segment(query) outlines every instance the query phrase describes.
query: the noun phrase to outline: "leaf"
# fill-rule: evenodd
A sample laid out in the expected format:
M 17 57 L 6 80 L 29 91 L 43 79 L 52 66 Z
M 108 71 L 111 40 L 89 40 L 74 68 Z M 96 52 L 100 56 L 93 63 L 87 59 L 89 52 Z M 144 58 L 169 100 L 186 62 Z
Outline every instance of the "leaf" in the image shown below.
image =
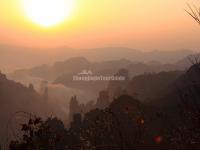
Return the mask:
M 41 119 L 42 118 L 36 118 L 34 121 L 34 125 L 36 125 L 42 122 Z
M 21 130 L 26 132 L 26 131 L 30 130 L 29 129 L 28 125 L 24 124 L 22 124 L 22 129 Z
M 33 120 L 31 118 L 28 123 L 30 125 L 34 124 L 33 123 Z

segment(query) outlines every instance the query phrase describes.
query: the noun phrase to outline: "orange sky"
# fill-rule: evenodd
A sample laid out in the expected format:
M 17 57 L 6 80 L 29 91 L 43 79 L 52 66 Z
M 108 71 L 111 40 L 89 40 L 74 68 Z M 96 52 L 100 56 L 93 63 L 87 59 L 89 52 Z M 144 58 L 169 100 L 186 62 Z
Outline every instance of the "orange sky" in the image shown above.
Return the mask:
M 66 19 L 66 21 L 54 27 L 46 29 L 38 25 L 32 23 L 24 14 L 21 5 L 20 0 L 0 0 L 0 44 L 10 44 L 27 46 L 32 47 L 50 47 L 65 46 L 76 48 L 86 48 L 112 46 L 122 46 L 145 50 L 164 49 L 177 49 L 188 48 L 196 50 L 200 50 L 200 44 L 199 40 L 200 34 L 200 27 L 183 11 L 187 7 L 186 2 L 191 2 L 193 1 L 175 0 L 152 0 L 150 1 L 144 0 L 76 0 L 75 9 L 70 18 Z

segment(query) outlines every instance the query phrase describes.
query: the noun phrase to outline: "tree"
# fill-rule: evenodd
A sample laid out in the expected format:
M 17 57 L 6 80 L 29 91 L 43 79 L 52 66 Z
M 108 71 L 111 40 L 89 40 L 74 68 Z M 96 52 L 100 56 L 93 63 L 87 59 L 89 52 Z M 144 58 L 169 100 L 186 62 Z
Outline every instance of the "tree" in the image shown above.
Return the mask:
M 187 77 L 188 81 L 187 85 L 186 82 L 184 88 L 178 89 L 177 93 L 178 92 L 181 102 L 179 105 L 181 122 L 181 125 L 177 126 L 173 128 L 170 134 L 170 145 L 177 150 L 199 150 L 200 144 L 200 93 L 200 85 L 199 78 L 200 74 L 199 67 L 200 69 L 200 64 L 195 62 L 189 71 L 190 71 L 190 75 L 188 72 Z M 197 76 L 198 80 L 195 80 L 195 76 Z
M 184 10 L 197 22 L 200 26 L 200 6 L 194 5 L 192 6 L 191 4 L 187 4 L 188 8 L 189 9 Z
M 33 117 L 29 119 L 27 123 L 21 125 L 22 138 L 14 140 L 11 141 L 9 147 L 10 150 L 48 150 L 65 150 L 67 146 L 68 142 L 67 135 L 68 135 L 62 122 L 56 118 L 49 118 L 45 121 L 44 121 L 39 117 Z
M 81 137 L 83 145 L 84 150 L 111 150 L 109 149 L 118 150 L 142 150 L 144 145 L 144 131 L 145 133 L 144 117 L 141 113 L 141 108 L 139 107 L 140 103 L 128 96 L 124 95 L 113 101 L 111 105 L 107 108 L 103 110 L 97 109 L 93 110 L 86 114 L 84 119 L 82 128 Z

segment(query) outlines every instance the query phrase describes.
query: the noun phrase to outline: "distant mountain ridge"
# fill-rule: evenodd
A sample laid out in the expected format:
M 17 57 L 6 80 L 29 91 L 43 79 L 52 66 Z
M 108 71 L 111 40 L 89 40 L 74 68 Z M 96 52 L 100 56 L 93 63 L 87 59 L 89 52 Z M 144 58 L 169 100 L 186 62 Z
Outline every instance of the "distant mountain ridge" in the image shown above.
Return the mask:
M 117 73 L 119 70 L 124 69 L 128 70 L 130 78 L 147 73 L 157 73 L 165 71 L 165 72 L 172 71 L 183 71 L 187 69 L 191 65 L 189 61 L 185 57 L 176 63 L 172 64 L 163 64 L 157 61 L 152 61 L 144 63 L 145 62 L 135 62 L 127 59 L 123 59 L 106 61 L 99 62 L 94 60 L 94 62 L 90 61 L 84 57 L 73 57 L 64 61 L 60 61 L 56 62 L 52 65 L 42 65 L 34 67 L 29 69 L 25 69 L 17 70 L 10 74 L 8 74 L 8 77 L 13 80 L 20 82 L 26 85 L 32 83 L 38 87 L 40 83 L 40 81 L 45 80 L 49 81 L 50 83 L 57 84 L 62 84 L 70 88 L 81 90 L 93 91 L 98 93 L 99 91 L 104 89 L 107 87 L 108 81 L 94 82 L 77 81 L 73 81 L 73 76 L 76 75 L 84 70 L 90 70 L 95 75 L 111 76 Z
M 129 82 L 125 84 L 121 84 L 117 81 L 113 83 L 114 82 L 110 82 L 108 85 L 108 89 L 109 93 L 117 93 L 112 97 L 119 96 L 118 94 L 122 93 L 130 95 L 135 98 L 146 103 L 150 103 L 156 106 L 164 106 L 166 107 L 172 105 L 176 105 L 182 101 L 185 100 L 186 103 L 191 103 L 190 99 L 192 96 L 193 100 L 196 100 L 196 103 L 200 103 L 199 101 L 200 93 L 199 88 L 200 90 L 200 64 L 195 64 L 190 67 L 187 71 L 172 71 L 156 73 L 149 73 L 137 76 L 132 78 Z
M 145 62 L 152 61 L 158 61 L 162 63 L 173 63 L 180 59 L 181 59 L 186 56 L 193 53 L 193 51 L 189 50 L 166 51 L 156 51 L 144 52 L 137 50 L 129 48 L 123 47 L 107 47 L 103 48 L 83 49 L 73 49 L 68 47 L 48 48 L 28 48 L 16 46 L 4 45 L 0 45 L 0 68 L 4 70 L 11 71 L 22 68 L 29 68 L 35 66 L 37 66 L 43 64 L 51 64 L 59 60 L 62 61 L 67 59 L 71 57 L 84 57 L 89 60 L 92 61 L 105 61 L 119 59 L 123 59 L 121 58 L 127 59 L 133 61 Z

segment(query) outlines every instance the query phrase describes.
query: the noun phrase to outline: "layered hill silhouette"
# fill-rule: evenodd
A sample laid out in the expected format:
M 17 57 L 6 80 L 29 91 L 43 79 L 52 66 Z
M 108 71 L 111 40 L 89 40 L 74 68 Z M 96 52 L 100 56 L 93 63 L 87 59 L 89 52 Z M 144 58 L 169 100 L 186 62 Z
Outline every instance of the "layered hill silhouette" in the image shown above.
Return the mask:
M 32 48 L 16 46 L 6 45 L 0 45 L 0 65 L 1 69 L 3 69 L 7 71 L 12 71 L 16 69 L 20 69 L 25 67 L 26 65 L 26 69 L 31 67 L 36 66 L 43 64 L 51 64 L 57 61 L 58 60 L 65 60 L 70 58 L 71 57 L 80 57 L 80 56 L 84 57 L 89 60 L 94 61 L 100 61 L 117 60 L 122 58 L 131 60 L 135 62 L 139 61 L 140 62 L 158 61 L 162 63 L 175 63 L 176 61 L 193 53 L 191 50 L 164 51 L 155 51 L 145 52 L 129 48 L 123 47 L 106 47 L 102 48 L 80 49 L 75 49 L 67 47 L 44 48 Z
M 7 125 L 9 125 L 12 123 L 8 120 L 14 119 L 12 117 L 15 113 L 20 112 L 25 112 L 30 113 L 41 116 L 42 117 L 48 116 L 53 113 L 59 113 L 59 109 L 56 105 L 51 102 L 48 101 L 48 96 L 47 98 L 44 92 L 44 94 L 40 94 L 36 92 L 33 85 L 31 84 L 27 87 L 23 85 L 20 83 L 7 79 L 6 75 L 0 73 L 0 103 L 1 107 L 0 112 L 0 141 L 4 143 L 4 141 L 8 135 Z M 24 116 L 17 118 L 20 120 Z
M 130 95 L 133 97 L 137 98 L 137 99 L 146 103 L 152 103 L 153 105 L 162 106 L 175 105 L 179 103 L 183 100 L 189 101 L 189 97 L 197 100 L 200 96 L 198 91 L 200 83 L 200 69 L 199 64 L 195 64 L 190 67 L 187 71 L 173 71 L 165 72 L 153 73 L 149 73 L 141 75 L 134 77 L 129 81 L 126 84 L 121 82 L 116 81 L 114 82 L 110 82 L 108 86 L 108 91 L 112 94 L 110 95 L 114 97 L 121 93 Z
M 164 71 L 168 71 L 185 70 L 189 65 L 187 62 L 184 66 L 183 63 L 179 62 L 172 64 L 163 64 L 157 61 L 152 61 L 144 63 L 145 62 L 139 62 L 131 61 L 127 59 L 123 59 L 106 61 L 102 61 L 100 62 L 96 61 L 92 62 L 83 57 L 75 57 L 67 59 L 66 61 L 55 62 L 53 65 L 42 65 L 27 69 L 19 69 L 8 75 L 9 78 L 26 84 L 30 82 L 45 80 L 49 81 L 55 84 L 62 84 L 68 87 L 83 90 L 91 90 L 97 92 L 107 87 L 107 81 L 102 81 L 96 84 L 98 82 L 89 82 L 87 83 L 83 81 L 79 81 L 73 82 L 73 76 L 77 75 L 84 70 L 92 72 L 92 75 L 113 76 L 121 69 L 127 69 L 131 78 L 146 73 L 156 73 Z M 182 62 L 188 61 L 186 58 Z
M 0 73 L 0 102 L 1 106 L 0 113 L 0 134 L 2 139 L 2 135 L 6 135 L 7 129 L 6 131 L 6 126 L 10 117 L 16 112 L 19 111 L 23 111 L 32 112 L 39 115 L 43 114 L 41 112 L 43 105 L 42 97 L 39 94 L 38 95 L 31 84 L 29 87 L 26 87 L 19 83 L 13 82 L 15 81 L 8 80 L 4 74 Z
M 79 88 L 86 88 L 89 90 L 94 90 L 95 84 L 91 87 L 87 87 L 87 85 L 81 85 L 80 82 L 75 85 L 66 78 L 80 70 L 84 69 L 99 68 L 95 73 L 103 74 L 104 71 L 105 74 L 111 73 L 115 75 L 122 75 L 127 77 L 127 80 L 118 82 L 110 82 L 107 87 L 108 93 L 112 94 L 110 98 L 110 105 L 108 104 L 107 108 L 103 107 L 103 110 L 93 108 L 93 110 L 86 110 L 85 116 L 82 121 L 80 114 L 74 114 L 72 122 L 69 130 L 78 134 L 85 134 L 87 139 L 88 134 L 84 133 L 90 130 L 94 133 L 91 138 L 97 134 L 102 135 L 104 139 L 110 138 L 107 134 L 107 127 L 105 123 L 109 123 L 118 129 L 112 134 L 117 134 L 123 130 L 123 136 L 128 138 L 123 139 L 123 143 L 125 147 L 129 144 L 128 146 L 132 147 L 132 137 L 142 132 L 145 132 L 146 137 L 136 138 L 136 143 L 146 140 L 148 147 L 156 147 L 159 149 L 169 144 L 163 143 L 157 146 L 157 142 L 162 142 L 160 134 L 163 135 L 171 129 L 176 129 L 177 126 L 182 125 L 181 118 L 179 118 L 179 108 L 184 105 L 190 108 L 190 104 L 192 107 L 199 107 L 200 90 L 200 67 L 199 63 L 193 64 L 186 72 L 185 70 L 179 71 L 178 70 L 174 71 L 176 65 L 166 65 L 173 67 L 166 71 L 159 71 L 166 67 L 163 67 L 159 62 L 152 62 L 148 64 L 135 63 L 124 59 L 116 61 L 99 63 L 92 63 L 84 58 L 73 58 L 63 62 L 56 63 L 52 66 L 47 66 L 47 71 L 46 75 L 50 74 L 49 70 L 53 70 L 53 67 L 59 74 L 55 81 L 64 85 Z M 4 74 L 0 74 L 0 101 L 3 107 L 0 111 L 1 113 L 0 117 L 2 130 L 1 133 L 5 135 L 5 123 L 14 112 L 21 110 L 31 112 L 40 116 L 44 115 L 49 106 L 44 100 L 44 97 L 40 95 L 36 92 L 31 84 L 27 87 L 8 79 Z M 128 72 L 138 68 L 133 65 L 141 67 L 140 73 L 130 76 L 129 76 Z M 40 78 L 44 78 L 46 77 L 36 73 L 30 75 Z M 45 67 L 32 69 L 36 72 L 41 72 Z M 99 140 L 100 144 L 110 144 L 103 140 Z M 141 125 L 145 127 L 146 131 L 140 129 Z M 78 68 L 73 68 L 72 65 L 80 67 Z M 113 63 L 115 64 L 116 68 L 113 68 Z M 69 71 L 64 69 L 70 67 Z M 96 101 L 100 103 L 101 98 Z M 58 82 L 57 79 L 63 79 Z M 150 139 L 155 140 L 153 143 Z M 140 143 L 140 146 L 145 145 Z M 157 72 L 154 70 L 158 69 Z M 106 96 L 108 98 L 107 93 Z

